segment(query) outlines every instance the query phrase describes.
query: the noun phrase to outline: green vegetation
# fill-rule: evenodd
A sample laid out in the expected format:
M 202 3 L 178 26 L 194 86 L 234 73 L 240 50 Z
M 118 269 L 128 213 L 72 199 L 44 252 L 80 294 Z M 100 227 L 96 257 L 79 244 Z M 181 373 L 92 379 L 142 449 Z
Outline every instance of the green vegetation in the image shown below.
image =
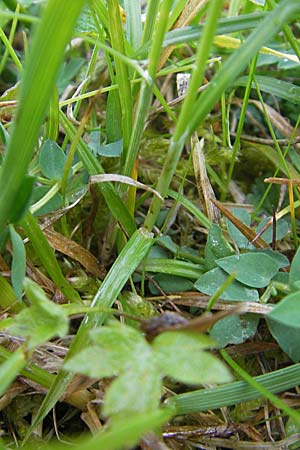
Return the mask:
M 300 448 L 300 415 L 297 389 L 300 382 L 300 281 L 299 214 L 300 159 L 299 154 L 300 55 L 299 42 L 300 4 L 298 0 L 242 0 L 162 1 L 72 0 L 0 0 L 0 312 L 0 449 L 40 449 L 213 448 L 273 448 Z

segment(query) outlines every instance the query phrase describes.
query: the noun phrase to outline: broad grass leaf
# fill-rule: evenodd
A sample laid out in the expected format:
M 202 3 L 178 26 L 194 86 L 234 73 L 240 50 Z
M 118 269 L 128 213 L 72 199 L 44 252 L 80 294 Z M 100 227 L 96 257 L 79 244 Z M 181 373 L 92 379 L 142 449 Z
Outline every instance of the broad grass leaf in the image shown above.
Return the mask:
M 62 307 L 49 300 L 41 287 L 31 280 L 27 278 L 24 281 L 25 292 L 27 297 L 31 303 L 31 307 L 23 310 L 16 316 L 15 321 L 10 330 L 12 333 L 27 338 L 27 345 L 30 350 L 56 336 L 64 337 L 68 331 L 68 319 L 67 314 Z
M 299 290 L 300 288 L 300 247 L 299 247 L 294 256 L 291 265 L 289 275 L 289 285 L 292 290 Z
M 234 241 L 239 248 L 247 248 L 251 247 L 251 245 L 247 237 L 228 219 L 226 219 L 227 229 L 230 236 Z M 232 208 L 231 211 L 239 220 L 249 227 L 251 224 L 251 216 L 245 209 L 239 208 Z
M 256 76 L 256 80 L 258 83 L 260 90 L 271 94 L 295 104 L 300 104 L 300 87 L 296 85 L 289 82 L 271 77 L 265 76 Z M 246 86 L 248 81 L 248 77 L 242 76 L 235 82 L 235 86 Z M 253 87 L 255 90 L 255 86 L 253 83 Z
M 40 168 L 44 176 L 52 180 L 58 180 L 62 177 L 66 160 L 66 156 L 62 149 L 53 141 L 47 139 L 42 146 L 40 152 L 39 158 L 39 162 Z
M 231 256 L 218 260 L 217 263 L 223 270 L 229 274 L 236 272 L 236 280 L 248 286 L 256 288 L 261 288 L 267 286 L 272 278 L 279 271 L 279 264 L 274 259 L 269 256 L 264 254 L 248 253 L 243 253 L 245 254 Z
M 266 317 L 266 321 L 268 325 L 270 331 L 275 340 L 276 340 L 283 351 L 296 363 L 300 361 L 300 344 L 299 346 L 300 338 L 300 328 L 294 328 L 288 325 L 281 323 L 276 320 L 274 320 L 270 317 Z
M 158 408 L 162 391 L 162 386 L 161 375 L 153 360 L 143 360 L 143 364 L 137 367 L 135 366 L 125 372 L 112 382 L 105 395 L 103 409 L 104 416 L 115 416 L 119 417 L 131 415 L 137 413 L 150 413 Z
M 228 277 L 228 274 L 218 267 L 207 272 L 203 275 L 195 282 L 194 287 L 199 291 L 205 294 L 209 295 L 213 295 L 220 286 L 225 282 Z M 259 297 L 257 289 L 252 289 L 235 280 L 222 292 L 220 298 L 229 301 L 258 301 Z
M 153 342 L 153 347 L 163 374 L 169 376 L 178 381 L 189 384 L 194 385 L 206 383 L 222 383 L 231 381 L 232 377 L 226 366 L 217 358 L 211 354 L 204 351 L 203 350 L 214 346 L 214 341 L 207 336 L 198 333 L 184 332 L 166 332 L 159 335 Z
M 259 320 L 259 316 L 254 314 L 246 314 L 241 316 L 230 316 L 220 320 L 213 326 L 210 333 L 213 338 L 218 341 L 219 344 L 222 348 L 229 344 L 239 344 L 244 342 L 248 339 L 254 336 L 256 332 Z
M 233 250 L 222 234 L 221 228 L 217 224 L 212 224 L 209 230 L 207 241 L 205 248 L 205 264 L 208 270 L 212 269 L 217 266 L 216 260 L 233 254 Z
M 26 253 L 24 244 L 22 239 L 18 233 L 14 229 L 12 225 L 8 228 L 10 229 L 10 235 L 12 243 L 13 255 L 12 259 L 11 276 L 12 285 L 14 289 L 18 301 L 21 301 L 22 295 L 23 286 L 23 282 L 25 277 L 26 269 Z
M 269 318 L 287 326 L 294 328 L 300 329 L 300 291 L 291 294 L 287 296 L 277 304 L 273 309 L 267 316 Z

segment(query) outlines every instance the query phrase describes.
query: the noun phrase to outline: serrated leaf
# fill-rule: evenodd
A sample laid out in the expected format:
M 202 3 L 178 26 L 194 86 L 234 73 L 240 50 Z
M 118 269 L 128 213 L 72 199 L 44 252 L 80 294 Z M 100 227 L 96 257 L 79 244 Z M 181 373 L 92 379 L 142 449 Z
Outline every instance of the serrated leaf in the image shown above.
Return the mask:
M 217 263 L 223 270 L 229 274 L 236 272 L 236 280 L 250 287 L 261 288 L 267 286 L 271 279 L 279 271 L 279 264 L 273 259 L 271 257 L 264 254 L 244 253 L 245 254 L 231 256 L 218 260 Z
M 300 348 L 299 344 L 300 340 L 300 329 L 291 327 L 274 320 L 269 317 L 266 317 L 266 321 L 268 325 L 270 331 L 275 340 L 276 340 L 283 351 L 296 363 L 300 361 Z
M 205 294 L 209 295 L 213 295 L 220 286 L 225 282 L 228 277 L 228 274 L 218 267 L 211 270 L 203 275 L 195 282 L 194 287 L 199 291 Z M 258 291 L 247 287 L 238 281 L 234 280 L 222 293 L 220 297 L 222 299 L 230 301 L 258 301 L 259 297 Z
M 217 224 L 212 224 L 209 230 L 207 241 L 205 248 L 205 264 L 208 270 L 212 269 L 217 266 L 216 260 L 233 254 L 233 250 L 229 244 L 223 236 L 221 228 Z
M 169 376 L 178 381 L 189 384 L 218 383 L 222 383 L 231 381 L 232 377 L 226 366 L 214 356 L 204 351 L 205 348 L 210 348 L 214 346 L 214 341 L 207 336 L 198 333 L 184 332 L 166 332 L 159 335 L 153 342 L 153 347 L 163 374 Z
M 299 290 L 300 288 L 300 247 L 299 247 L 294 256 L 291 265 L 289 275 L 289 285 L 292 290 Z
M 26 253 L 24 244 L 22 239 L 18 233 L 14 229 L 11 224 L 9 228 L 10 230 L 10 238 L 11 236 L 13 254 L 12 258 L 11 277 L 12 285 L 14 289 L 18 301 L 21 301 L 23 288 L 23 282 L 25 277 L 26 271 Z
M 287 296 L 282 300 L 278 303 L 276 305 L 273 309 L 267 316 L 268 317 L 287 326 L 295 328 L 300 329 L 300 291 L 291 294 Z
M 84 349 L 68 361 L 65 366 L 66 369 L 95 378 L 100 378 L 114 376 L 126 371 L 132 367 L 137 368 L 144 364 L 147 359 L 151 357 L 151 347 L 140 332 L 131 327 L 116 322 L 108 326 L 104 326 L 98 329 L 91 331 L 90 336 L 94 345 Z
M 239 248 L 247 248 L 251 245 L 248 238 L 228 219 L 226 219 L 227 228 L 230 236 L 234 241 Z M 250 227 L 251 223 L 251 216 L 245 209 L 239 208 L 232 208 L 231 211 L 238 219 L 248 227 Z
M 66 156 L 62 149 L 53 141 L 47 139 L 42 146 L 40 152 L 39 158 L 39 162 L 40 168 L 44 176 L 52 180 L 58 180 L 62 177 L 66 160 Z
M 120 371 L 125 370 L 126 368 L 135 364 L 139 364 L 150 356 L 151 352 L 151 348 L 140 331 L 120 323 L 116 321 L 111 323 L 110 326 L 106 326 L 93 330 L 90 334 L 92 342 L 97 345 L 105 352 L 114 352 L 116 358 L 118 359 Z
M 254 336 L 256 332 L 259 320 L 259 316 L 254 314 L 247 314 L 240 316 L 230 316 L 220 320 L 213 326 L 210 333 L 213 338 L 216 339 L 221 347 L 224 347 L 229 344 L 239 344 L 244 342 L 248 339 Z
M 161 375 L 153 360 L 148 359 L 142 366 L 132 368 L 118 377 L 111 385 L 105 394 L 103 410 L 104 415 L 109 416 L 125 416 L 129 414 L 140 413 L 148 413 L 157 409 L 159 405 L 160 398 L 162 393 L 162 386 Z
M 25 278 L 24 282 L 25 292 L 27 297 L 31 303 L 31 307 L 20 312 L 15 318 L 14 323 L 10 329 L 12 333 L 27 338 L 27 345 L 30 350 L 56 336 L 64 337 L 68 331 L 68 319 L 66 311 L 61 307 L 50 301 L 41 287 L 29 279 Z

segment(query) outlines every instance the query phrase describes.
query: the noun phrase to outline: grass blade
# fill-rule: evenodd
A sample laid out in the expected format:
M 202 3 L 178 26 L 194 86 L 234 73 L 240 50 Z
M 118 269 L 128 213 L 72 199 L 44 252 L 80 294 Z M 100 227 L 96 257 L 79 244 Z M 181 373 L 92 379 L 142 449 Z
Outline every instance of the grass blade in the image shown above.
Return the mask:
M 3 164 L 0 179 L 0 230 L 9 221 L 18 202 L 19 193 L 35 146 L 37 142 L 39 132 L 50 99 L 52 94 L 56 76 L 67 44 L 70 38 L 77 17 L 85 1 L 81 0 L 70 2 L 62 2 L 58 0 L 49 0 L 40 23 L 38 27 L 26 65 L 21 85 L 20 102 L 17 114 Z

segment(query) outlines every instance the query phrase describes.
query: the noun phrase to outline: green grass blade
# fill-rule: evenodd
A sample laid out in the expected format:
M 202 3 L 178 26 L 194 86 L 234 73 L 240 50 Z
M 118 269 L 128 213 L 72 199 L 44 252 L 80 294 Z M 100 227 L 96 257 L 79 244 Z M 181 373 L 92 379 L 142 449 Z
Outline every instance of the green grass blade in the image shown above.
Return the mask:
M 289 102 L 299 105 L 300 103 L 300 87 L 292 83 L 271 77 L 256 75 L 256 80 L 258 84 L 261 91 L 266 92 L 288 101 Z M 246 86 L 248 81 L 248 77 L 243 76 L 238 79 L 234 84 L 236 86 Z M 255 84 L 253 83 L 251 87 L 255 90 Z
M 39 132 L 53 89 L 57 73 L 67 44 L 70 38 L 77 17 L 85 1 L 81 0 L 69 2 L 63 2 L 59 0 L 49 0 L 37 29 L 35 35 L 26 65 L 21 85 L 19 106 L 3 164 L 0 180 L 0 230 L 9 221 L 18 202 L 18 196 L 35 146 L 37 142 Z
M 116 56 L 114 57 L 115 62 L 116 79 L 119 89 L 119 94 L 122 112 L 123 149 L 123 157 L 125 158 L 127 153 L 132 129 L 132 117 L 133 107 L 130 82 L 130 79 L 128 67 L 125 62 Z M 116 50 L 122 54 L 126 54 L 125 47 L 125 43 L 120 10 L 118 0 L 107 0 L 108 11 L 108 15 L 111 44 L 112 48 Z
M 161 258 L 149 258 L 143 266 L 143 269 L 147 272 L 161 273 L 183 277 L 191 279 L 196 280 L 202 275 L 204 269 L 202 266 L 184 261 Z
M 114 263 L 104 280 L 91 305 L 91 308 L 96 307 L 110 308 L 133 272 L 147 254 L 153 243 L 153 234 L 142 228 L 135 232 L 123 249 Z M 26 441 L 32 432 L 54 406 L 63 394 L 65 390 L 72 378 L 72 374 L 66 371 L 62 368 L 57 375 L 34 420 L 26 436 Z M 85 346 L 87 345 L 87 333 L 90 328 L 101 325 L 108 314 L 99 312 L 94 314 L 87 314 L 80 327 L 73 341 L 65 360 L 70 358 Z
M 166 403 L 175 406 L 177 415 L 199 412 L 216 409 L 259 398 L 261 397 L 261 393 L 256 389 L 244 381 L 238 381 L 214 388 L 204 389 L 179 395 L 168 399 Z M 295 364 L 287 368 L 276 370 L 270 373 L 252 378 L 259 384 L 273 393 L 279 393 L 299 385 L 300 381 L 300 364 Z
M 215 35 L 228 34 L 256 28 L 259 22 L 265 17 L 265 13 L 248 14 L 242 15 L 242 16 L 219 19 Z M 202 38 L 204 26 L 202 25 L 194 25 L 171 30 L 165 34 L 163 42 L 163 47 L 174 45 L 185 44 L 189 42 L 196 41 Z M 145 56 L 150 46 L 150 42 L 146 42 L 138 52 L 138 56 Z M 147 38 L 150 40 L 151 36 Z
M 21 225 L 33 246 L 43 265 L 49 274 L 55 284 L 63 293 L 69 301 L 77 303 L 82 303 L 81 299 L 78 293 L 66 280 L 63 275 L 54 253 L 42 231 L 39 226 L 37 221 L 33 215 L 28 212 L 22 220 Z
M 124 4 L 126 15 L 126 29 L 127 39 L 130 44 L 135 51 L 140 47 L 142 38 L 142 30 L 141 7 L 141 2 L 138 0 L 124 0 Z
M 251 34 L 240 48 L 230 56 L 221 69 L 213 79 L 209 86 L 202 94 L 194 106 L 192 113 L 190 114 L 191 120 L 189 126 L 189 134 L 195 131 L 199 125 L 220 98 L 223 92 L 232 85 L 237 76 L 244 70 L 252 57 L 258 52 L 260 48 L 274 36 L 281 28 L 286 23 L 295 19 L 300 16 L 300 4 L 298 0 L 286 0 L 282 2 L 261 21 L 259 25 Z

